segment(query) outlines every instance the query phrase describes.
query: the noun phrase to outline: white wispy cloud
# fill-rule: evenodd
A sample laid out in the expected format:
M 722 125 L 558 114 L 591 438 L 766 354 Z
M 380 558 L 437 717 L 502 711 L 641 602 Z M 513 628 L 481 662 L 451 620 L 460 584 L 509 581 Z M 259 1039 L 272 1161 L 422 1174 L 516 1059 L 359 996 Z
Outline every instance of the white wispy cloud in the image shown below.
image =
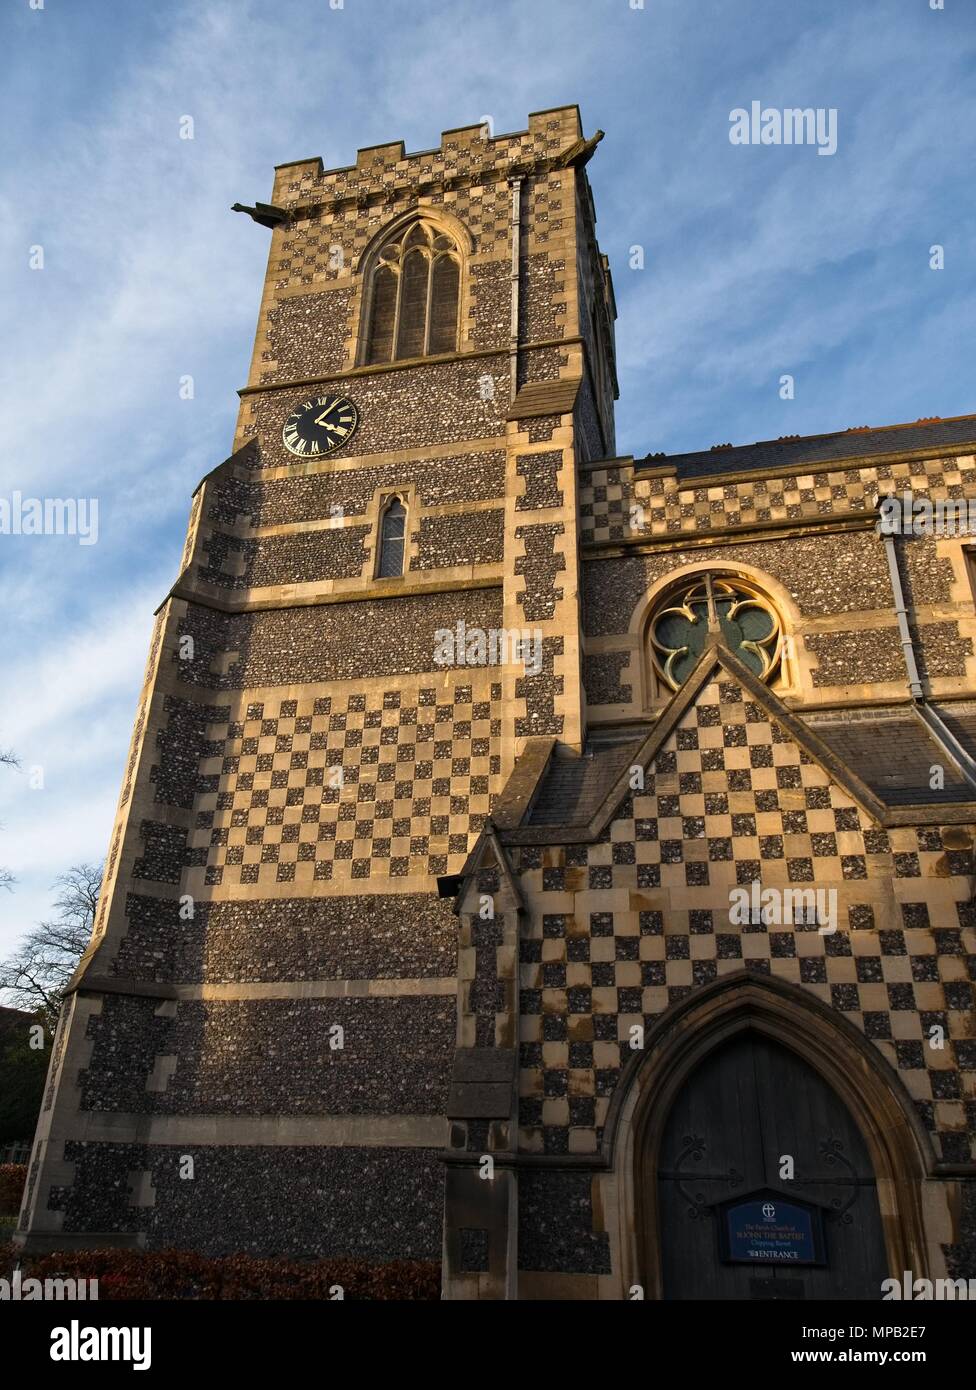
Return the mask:
M 33 637 L 6 651 L 0 678 L 1 741 L 13 747 L 22 763 L 18 772 L 0 768 L 0 860 L 17 876 L 16 892 L 0 894 L 0 945 L 46 911 L 49 887 L 57 874 L 74 862 L 102 859 L 119 791 L 120 779 L 148 645 L 155 592 L 142 583 L 118 595 L 102 594 L 77 629 L 49 638 L 40 627 Z

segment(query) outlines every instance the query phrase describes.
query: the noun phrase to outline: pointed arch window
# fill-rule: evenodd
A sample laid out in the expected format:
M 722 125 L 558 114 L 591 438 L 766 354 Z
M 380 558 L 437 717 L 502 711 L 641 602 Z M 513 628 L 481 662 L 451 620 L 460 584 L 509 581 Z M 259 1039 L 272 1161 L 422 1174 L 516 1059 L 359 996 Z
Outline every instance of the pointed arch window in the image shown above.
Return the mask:
M 413 223 L 406 232 L 382 245 L 370 274 L 368 323 L 364 361 L 370 364 L 450 352 L 457 350 L 460 283 L 460 251 L 454 238 L 423 219 Z
M 380 519 L 379 554 L 377 570 L 377 578 L 398 577 L 402 575 L 404 566 L 406 510 L 399 496 L 394 496 L 387 502 Z

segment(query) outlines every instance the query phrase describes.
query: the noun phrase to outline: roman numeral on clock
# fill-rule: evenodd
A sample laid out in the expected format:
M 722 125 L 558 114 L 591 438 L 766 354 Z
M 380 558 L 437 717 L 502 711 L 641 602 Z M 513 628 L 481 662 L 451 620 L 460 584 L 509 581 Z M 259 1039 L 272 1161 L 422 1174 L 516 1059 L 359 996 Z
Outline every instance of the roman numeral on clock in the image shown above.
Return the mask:
M 345 442 L 355 430 L 358 422 L 358 414 L 353 403 L 346 398 L 329 395 L 308 400 L 295 410 L 284 423 L 282 430 L 282 440 L 289 452 L 301 457 L 321 457 Z

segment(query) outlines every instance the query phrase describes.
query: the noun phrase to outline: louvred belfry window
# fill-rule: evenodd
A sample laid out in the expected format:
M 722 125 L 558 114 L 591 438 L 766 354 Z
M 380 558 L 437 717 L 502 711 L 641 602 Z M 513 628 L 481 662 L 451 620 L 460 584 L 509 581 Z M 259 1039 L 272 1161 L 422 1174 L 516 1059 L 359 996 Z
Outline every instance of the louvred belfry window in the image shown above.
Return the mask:
M 460 281 L 460 254 L 455 240 L 425 221 L 418 221 L 398 240 L 392 240 L 382 247 L 371 274 L 369 315 L 365 362 L 373 364 L 456 351 L 457 346 Z

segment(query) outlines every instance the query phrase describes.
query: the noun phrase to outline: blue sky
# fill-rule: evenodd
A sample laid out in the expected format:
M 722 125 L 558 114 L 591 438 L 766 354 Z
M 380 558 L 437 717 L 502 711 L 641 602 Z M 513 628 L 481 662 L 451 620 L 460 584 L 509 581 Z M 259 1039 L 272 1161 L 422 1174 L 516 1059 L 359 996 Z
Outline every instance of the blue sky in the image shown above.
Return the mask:
M 403 138 L 409 151 L 437 145 L 441 131 L 492 116 L 496 133 L 525 128 L 528 112 L 578 102 L 586 130 L 608 133 L 588 168 L 618 300 L 618 451 L 637 454 L 974 412 L 976 17 L 971 0 L 856 0 L 784 5 L 781 0 L 644 0 L 448 0 L 274 0 L 157 0 L 153 6 L 117 0 L 1 0 L 0 36 L 4 58 L 0 265 L 5 350 L 0 359 L 0 495 L 98 497 L 99 542 L 85 547 L 69 536 L 0 536 L 0 741 L 21 755 L 21 773 L 0 772 L 0 858 L 18 877 L 15 893 L 0 893 L 0 952 L 47 910 L 53 878 L 72 863 L 105 855 L 154 610 L 176 575 L 192 487 L 228 452 L 253 338 L 269 235 L 228 207 L 269 197 L 275 163 L 321 154 L 328 167 L 354 162 L 356 148 Z M 768 107 L 836 107 L 839 148 L 828 158 L 809 147 L 731 146 L 728 113 L 756 99 Z M 931 245 L 945 246 L 945 270 L 929 269 Z M 780 400 L 779 377 L 795 376 L 795 399 Z M 179 139 L 181 116 L 193 116 L 195 139 Z M 644 247 L 644 270 L 629 268 L 632 246 Z M 194 399 L 179 399 L 182 376 L 194 377 Z M 44 269 L 29 268 L 32 246 L 43 246 Z

